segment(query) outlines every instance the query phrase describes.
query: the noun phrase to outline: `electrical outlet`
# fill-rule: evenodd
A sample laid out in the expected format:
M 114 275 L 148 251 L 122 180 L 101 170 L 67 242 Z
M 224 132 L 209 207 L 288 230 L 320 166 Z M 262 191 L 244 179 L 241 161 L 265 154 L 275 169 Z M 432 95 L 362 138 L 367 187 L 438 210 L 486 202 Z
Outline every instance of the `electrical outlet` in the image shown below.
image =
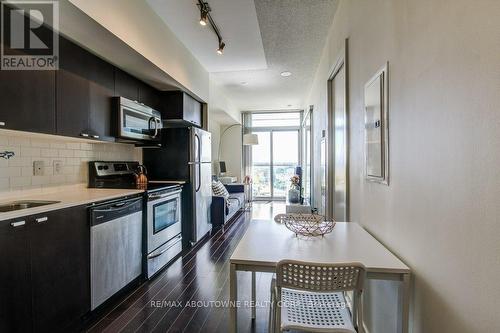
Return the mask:
M 53 163 L 53 175 L 61 175 L 63 172 L 63 161 L 59 160 L 54 160 Z
M 45 165 L 44 161 L 34 161 L 33 164 L 33 175 L 36 176 L 43 176 L 44 174 Z

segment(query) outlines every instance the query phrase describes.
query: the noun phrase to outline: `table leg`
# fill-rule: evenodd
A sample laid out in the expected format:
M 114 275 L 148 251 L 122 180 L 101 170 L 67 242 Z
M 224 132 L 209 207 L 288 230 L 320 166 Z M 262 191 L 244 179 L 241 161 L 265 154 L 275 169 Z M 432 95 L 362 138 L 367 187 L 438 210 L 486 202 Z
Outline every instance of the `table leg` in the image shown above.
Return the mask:
M 252 271 L 251 274 L 251 299 L 252 303 L 251 308 L 251 318 L 254 319 L 256 318 L 256 272 Z
M 399 298 L 399 310 L 400 312 L 398 318 L 398 332 L 405 333 L 409 333 L 409 314 L 410 292 L 410 274 L 408 273 L 402 275 L 402 281 Z
M 236 264 L 230 264 L 230 275 L 229 279 L 230 284 L 229 307 L 230 314 L 229 319 L 229 332 L 233 332 L 236 333 L 237 329 L 237 309 L 236 305 L 237 299 L 237 283 Z

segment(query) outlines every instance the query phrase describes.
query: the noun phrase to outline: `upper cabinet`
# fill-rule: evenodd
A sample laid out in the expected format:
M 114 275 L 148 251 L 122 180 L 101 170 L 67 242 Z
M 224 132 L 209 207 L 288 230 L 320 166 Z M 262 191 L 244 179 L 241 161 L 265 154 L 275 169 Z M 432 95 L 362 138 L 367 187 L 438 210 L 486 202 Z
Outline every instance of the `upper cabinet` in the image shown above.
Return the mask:
M 202 126 L 202 104 L 187 94 L 180 91 L 172 92 L 161 92 L 102 59 L 60 35 L 59 42 L 59 71 L 35 70 L 0 71 L 0 128 L 59 135 L 73 137 L 80 137 L 97 140 L 114 141 L 117 134 L 118 120 L 118 110 L 113 107 L 112 97 L 119 96 L 141 103 L 161 112 L 163 119 L 170 120 L 175 126 Z
M 114 70 L 113 66 L 61 36 L 60 41 L 60 68 L 57 74 L 57 105 L 56 109 L 57 121 L 57 134 L 68 136 L 77 136 L 97 139 L 112 140 L 112 115 L 111 98 L 114 94 Z
M 45 133 L 55 133 L 55 71 L 43 70 L 0 70 L 0 128 Z
M 133 101 L 139 101 L 139 81 L 135 78 L 122 70 L 115 68 L 115 96 L 124 97 Z
M 173 92 L 164 92 L 162 95 L 161 107 L 162 117 L 164 119 L 173 126 L 188 125 L 193 125 L 198 127 L 202 127 L 202 115 L 203 105 L 185 92 L 179 91 L 175 91 Z

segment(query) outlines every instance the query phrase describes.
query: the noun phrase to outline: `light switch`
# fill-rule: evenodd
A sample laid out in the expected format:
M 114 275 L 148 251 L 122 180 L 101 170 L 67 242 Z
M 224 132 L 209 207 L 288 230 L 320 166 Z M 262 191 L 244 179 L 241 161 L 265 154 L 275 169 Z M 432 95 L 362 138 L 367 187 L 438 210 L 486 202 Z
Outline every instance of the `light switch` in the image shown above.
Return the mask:
M 33 164 L 33 175 L 36 176 L 43 176 L 44 174 L 45 162 L 43 161 L 34 161 Z
M 63 162 L 60 160 L 54 160 L 53 163 L 53 174 L 56 175 L 61 175 L 63 172 Z

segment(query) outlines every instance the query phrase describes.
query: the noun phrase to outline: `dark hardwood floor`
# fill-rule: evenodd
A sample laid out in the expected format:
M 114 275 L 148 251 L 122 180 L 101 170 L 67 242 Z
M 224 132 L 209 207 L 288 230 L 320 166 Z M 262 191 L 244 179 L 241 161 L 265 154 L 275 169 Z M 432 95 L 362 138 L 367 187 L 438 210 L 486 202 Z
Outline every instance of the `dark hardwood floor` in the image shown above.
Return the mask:
M 228 317 L 229 311 L 222 301 L 228 300 L 229 290 L 229 259 L 231 255 L 253 218 L 262 218 L 274 209 L 255 207 L 253 213 L 247 212 L 238 217 L 224 232 L 218 231 L 199 247 L 184 254 L 152 280 L 141 284 L 110 306 L 97 318 L 92 318 L 83 330 L 87 332 L 226 332 L 228 328 Z M 257 308 L 257 320 L 251 320 L 250 308 L 238 308 L 238 332 L 267 332 L 269 289 L 272 274 L 258 273 L 256 277 L 257 289 L 257 302 L 261 303 Z M 249 272 L 238 272 L 239 300 L 243 301 L 250 300 L 250 286 L 251 276 Z

